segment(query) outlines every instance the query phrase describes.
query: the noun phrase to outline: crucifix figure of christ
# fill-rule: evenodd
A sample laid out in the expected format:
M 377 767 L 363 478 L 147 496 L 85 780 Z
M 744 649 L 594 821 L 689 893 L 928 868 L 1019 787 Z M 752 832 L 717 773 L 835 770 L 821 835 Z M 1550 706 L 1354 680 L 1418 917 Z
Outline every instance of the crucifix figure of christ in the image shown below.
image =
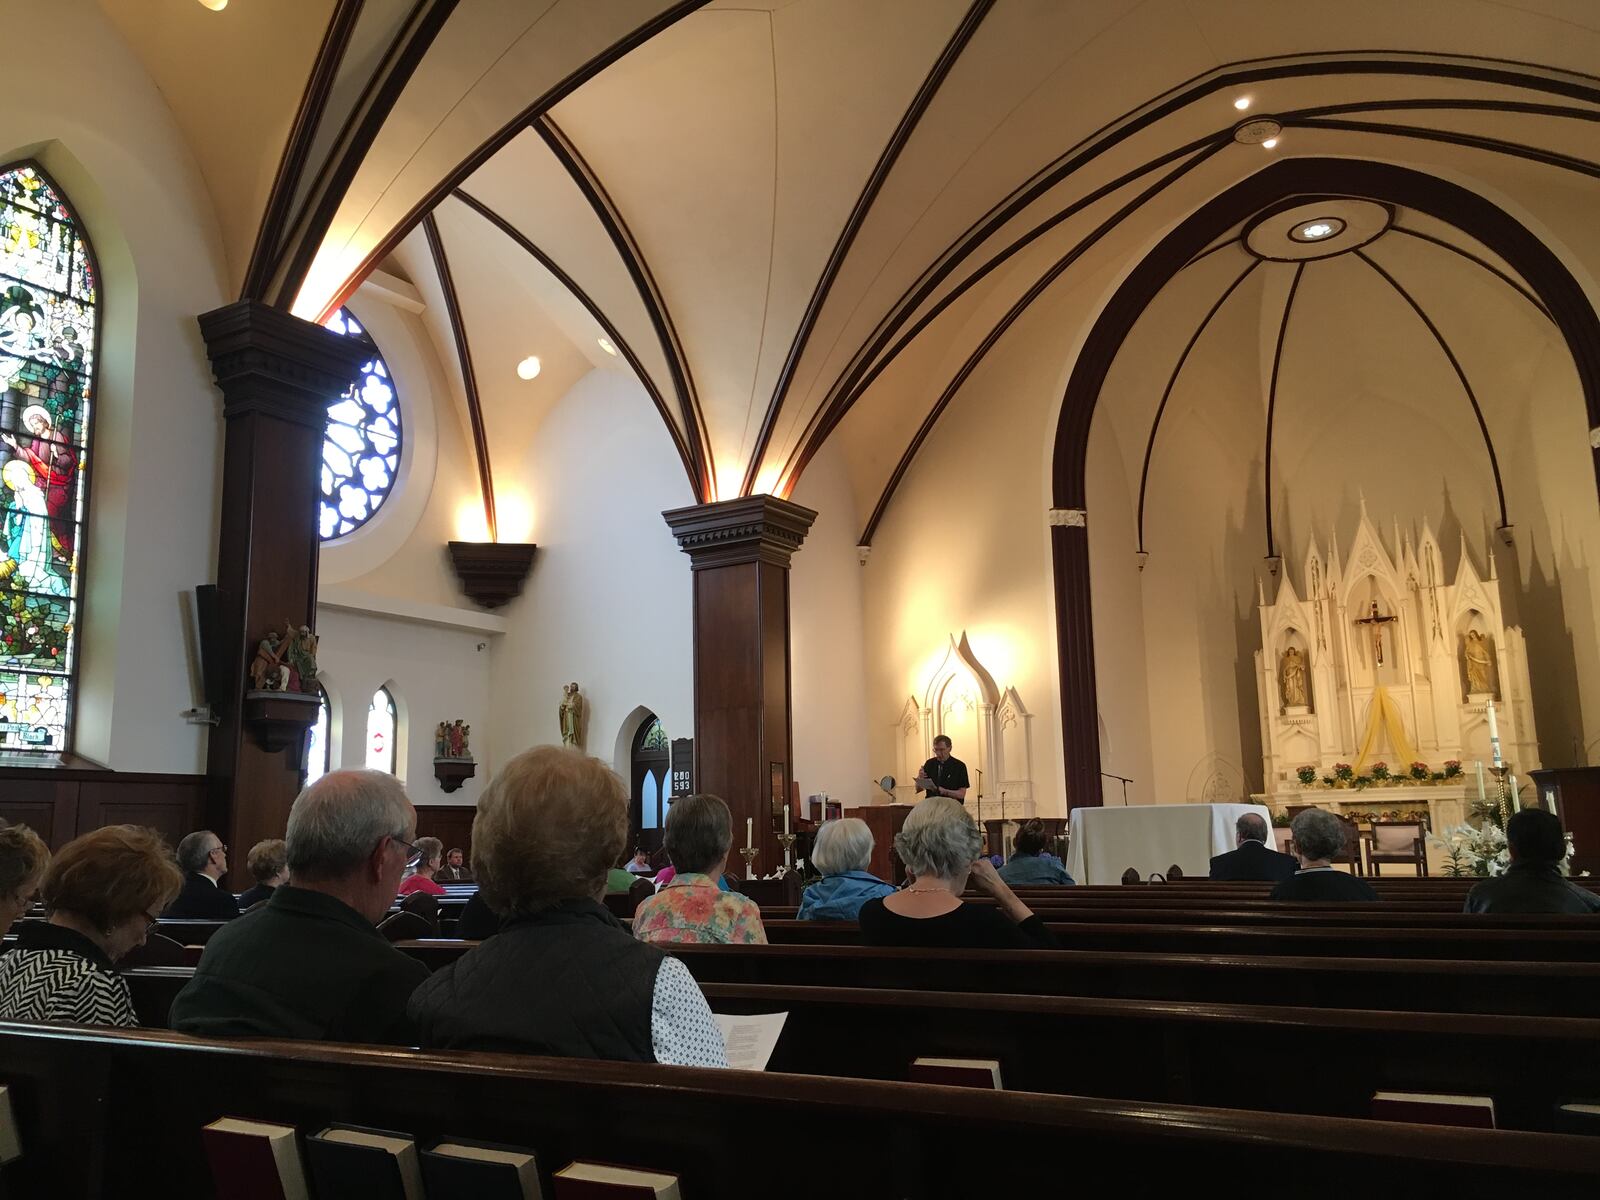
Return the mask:
M 1357 619 L 1354 623 L 1371 627 L 1376 665 L 1383 665 L 1384 659 L 1382 625 L 1397 620 L 1397 616 L 1393 614 L 1385 616 L 1379 614 L 1379 607 L 1375 600 L 1370 603 L 1370 611 L 1367 617 Z

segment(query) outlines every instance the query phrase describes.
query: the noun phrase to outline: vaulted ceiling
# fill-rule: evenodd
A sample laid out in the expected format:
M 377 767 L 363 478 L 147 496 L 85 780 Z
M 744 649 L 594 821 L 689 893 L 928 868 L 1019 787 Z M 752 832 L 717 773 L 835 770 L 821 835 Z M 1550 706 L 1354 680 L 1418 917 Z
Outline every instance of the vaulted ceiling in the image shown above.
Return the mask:
M 634 371 L 675 441 L 696 494 L 708 499 L 766 490 L 786 495 L 827 438 L 841 447 L 864 526 L 969 376 L 1029 306 L 1053 288 L 1105 294 L 1167 229 L 1208 199 L 1278 158 L 1301 155 L 1383 158 L 1448 178 L 1591 189 L 1600 167 L 1600 43 L 1600 9 L 1585 0 L 1355 0 L 1324 11 L 1267 0 L 606 0 L 275 1 L 239 0 L 215 15 L 189 0 L 165 0 L 161 20 L 141 25 L 139 0 L 102 0 L 163 85 L 219 202 L 240 289 L 314 317 L 328 311 L 381 263 L 436 296 L 442 260 L 478 367 L 505 374 L 539 330 L 560 341 L 558 376 L 598 365 Z M 200 54 L 253 85 L 230 125 L 217 114 L 219 82 L 192 82 L 181 68 Z M 527 427 L 526 394 L 485 385 L 483 421 Z M 1272 115 L 1284 128 L 1272 149 L 1234 141 L 1239 121 Z M 1417 244 L 1396 270 L 1445 271 L 1449 253 Z M 263 144 L 287 147 L 276 179 L 261 176 Z M 458 360 L 447 317 L 429 306 L 442 349 Z M 1059 331 L 1064 365 L 1076 331 Z

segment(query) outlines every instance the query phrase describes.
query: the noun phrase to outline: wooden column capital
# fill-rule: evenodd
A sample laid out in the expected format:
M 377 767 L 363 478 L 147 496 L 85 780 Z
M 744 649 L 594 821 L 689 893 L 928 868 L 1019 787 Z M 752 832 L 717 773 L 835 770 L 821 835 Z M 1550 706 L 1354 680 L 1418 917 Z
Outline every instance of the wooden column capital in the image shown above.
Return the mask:
M 758 495 L 665 511 L 663 516 L 683 551 L 690 555 L 692 570 L 746 563 L 764 562 L 787 569 L 791 557 L 799 549 L 817 514 L 814 510 L 770 495 Z
M 321 431 L 326 424 L 329 401 L 343 393 L 375 350 L 360 339 L 339 334 L 255 300 L 243 300 L 200 316 L 199 322 L 217 385 L 222 392 L 224 417 L 228 420 L 257 411 Z

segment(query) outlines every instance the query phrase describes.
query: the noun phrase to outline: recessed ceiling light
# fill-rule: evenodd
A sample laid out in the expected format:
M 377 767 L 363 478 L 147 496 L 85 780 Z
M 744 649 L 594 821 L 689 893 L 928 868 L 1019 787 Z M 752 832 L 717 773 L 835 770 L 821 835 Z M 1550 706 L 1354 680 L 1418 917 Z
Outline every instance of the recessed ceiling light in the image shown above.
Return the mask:
M 221 11 L 227 7 L 228 0 L 198 0 L 203 6 L 212 11 Z
M 1251 104 L 1251 99 L 1248 97 L 1239 97 L 1232 103 L 1236 110 L 1243 111 L 1247 110 Z
M 601 336 L 597 340 L 599 346 L 607 355 L 615 356 L 619 353 L 616 347 L 608 338 Z
M 538 376 L 541 370 L 541 362 L 537 356 L 529 356 L 517 364 L 517 375 L 524 380 L 531 380 Z
M 1323 217 L 1304 222 L 1291 229 L 1289 237 L 1296 242 L 1315 242 L 1325 240 L 1343 232 L 1346 227 L 1346 221 L 1336 217 Z
M 1275 148 L 1278 143 L 1278 138 L 1276 137 L 1265 139 L 1261 144 L 1264 149 L 1270 150 Z

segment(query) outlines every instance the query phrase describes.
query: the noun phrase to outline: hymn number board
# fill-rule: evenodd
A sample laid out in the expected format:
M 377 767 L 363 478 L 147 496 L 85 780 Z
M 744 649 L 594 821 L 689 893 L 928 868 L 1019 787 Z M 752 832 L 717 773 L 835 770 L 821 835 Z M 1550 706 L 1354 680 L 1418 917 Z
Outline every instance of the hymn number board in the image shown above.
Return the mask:
M 670 796 L 674 798 L 691 794 L 693 790 L 693 776 L 694 742 L 692 738 L 672 739 L 670 750 L 670 763 L 671 771 Z

